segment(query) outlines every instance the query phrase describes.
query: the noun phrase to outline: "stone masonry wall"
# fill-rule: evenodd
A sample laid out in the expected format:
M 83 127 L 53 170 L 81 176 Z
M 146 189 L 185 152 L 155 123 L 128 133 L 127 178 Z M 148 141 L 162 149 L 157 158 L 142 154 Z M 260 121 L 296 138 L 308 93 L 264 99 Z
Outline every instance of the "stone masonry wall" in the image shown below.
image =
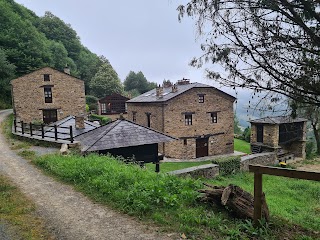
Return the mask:
M 43 121 L 43 116 L 42 109 L 57 109 L 57 116 L 58 120 L 70 115 L 76 115 L 85 114 L 85 95 L 84 82 L 67 74 L 58 71 L 48 67 L 46 67 L 18 78 L 11 81 L 14 107 L 15 109 L 16 117 L 21 120 L 26 122 L 39 121 Z M 45 103 L 44 92 L 44 85 L 52 85 L 52 95 L 53 103 Z M 44 81 L 44 74 L 51 74 L 51 81 Z
M 170 172 L 168 172 L 168 174 L 175 175 L 182 177 L 189 177 L 196 178 L 203 177 L 209 179 L 211 179 L 219 175 L 219 166 L 215 164 L 204 164 L 206 165 L 201 165 L 199 166 L 187 168 Z
M 273 147 L 277 147 L 278 146 L 279 136 L 279 125 L 269 124 L 264 124 L 263 127 L 263 144 Z M 251 143 L 257 143 L 257 129 L 256 124 L 252 124 L 251 127 Z
M 269 153 L 265 153 L 253 154 L 241 157 L 240 170 L 244 171 L 248 171 L 249 169 L 248 167 L 250 163 L 251 164 L 268 165 L 272 165 L 276 163 L 277 163 L 277 157 L 275 152 L 267 152 Z
M 164 103 L 127 103 L 128 113 L 128 120 L 132 120 L 133 112 L 136 112 L 136 122 L 145 126 L 147 125 L 147 118 L 145 112 L 151 112 L 151 127 L 159 131 L 174 137 L 179 138 L 179 140 L 170 142 L 164 144 L 164 154 L 169 157 L 184 159 L 192 158 L 196 158 L 196 138 L 202 137 L 208 135 L 214 135 L 209 137 L 208 146 L 209 155 L 225 154 L 233 152 L 233 98 L 230 97 L 213 88 L 194 88 Z M 193 112 L 192 117 L 192 125 L 188 126 L 185 125 L 185 112 Z M 212 123 L 210 112 L 217 112 L 218 123 Z M 198 98 L 198 94 L 204 94 L 204 103 L 199 103 Z M 160 145 L 158 150 L 163 151 L 163 149 Z M 186 145 L 183 143 L 186 138 Z

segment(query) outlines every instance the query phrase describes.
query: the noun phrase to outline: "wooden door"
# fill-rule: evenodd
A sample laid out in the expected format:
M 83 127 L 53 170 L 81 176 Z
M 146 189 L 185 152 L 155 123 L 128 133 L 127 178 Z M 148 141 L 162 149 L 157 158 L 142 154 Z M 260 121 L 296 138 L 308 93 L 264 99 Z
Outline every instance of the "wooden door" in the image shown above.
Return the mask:
M 257 142 L 262 143 L 263 143 L 263 125 L 257 125 Z
M 196 139 L 196 158 L 201 157 L 208 156 L 208 138 L 198 138 L 200 139 Z
M 56 122 L 57 120 L 57 110 L 55 109 L 52 109 L 48 110 L 43 110 L 43 122 L 46 124 L 53 123 L 51 122 Z

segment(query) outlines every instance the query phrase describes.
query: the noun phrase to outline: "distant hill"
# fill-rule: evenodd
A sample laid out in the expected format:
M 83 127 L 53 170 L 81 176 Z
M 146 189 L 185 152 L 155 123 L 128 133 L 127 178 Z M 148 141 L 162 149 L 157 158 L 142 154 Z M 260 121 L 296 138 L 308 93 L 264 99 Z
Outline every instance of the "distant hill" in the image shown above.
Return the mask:
M 82 44 L 79 37 L 69 24 L 64 23 L 61 19 L 47 11 L 43 17 L 38 17 L 35 13 L 12 0 L 0 0 L 0 27 L 1 31 L 0 38 L 0 109 L 11 103 L 10 88 L 9 83 L 11 79 L 25 74 L 44 66 L 50 66 L 61 71 L 67 63 L 71 70 L 71 75 L 78 77 L 85 81 L 86 91 L 89 92 L 89 82 L 93 76 L 97 73 L 98 69 L 106 60 L 104 57 L 100 57 L 93 53 L 84 46 Z

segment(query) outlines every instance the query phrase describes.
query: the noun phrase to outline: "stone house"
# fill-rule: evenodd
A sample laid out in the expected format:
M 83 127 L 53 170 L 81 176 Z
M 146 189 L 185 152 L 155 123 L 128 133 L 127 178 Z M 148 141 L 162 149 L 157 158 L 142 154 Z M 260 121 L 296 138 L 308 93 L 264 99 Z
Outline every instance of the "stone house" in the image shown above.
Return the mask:
M 294 119 L 288 116 L 278 116 L 276 117 L 266 117 L 250 121 L 251 125 L 251 146 L 252 152 L 256 152 L 254 153 L 273 151 L 278 153 L 283 152 L 287 152 L 293 154 L 297 157 L 305 158 L 306 137 L 307 119 L 301 118 L 296 118 Z
M 45 67 L 15 79 L 11 80 L 12 92 L 12 100 L 14 112 L 16 119 L 26 122 L 35 122 L 33 121 L 48 123 L 57 121 L 71 115 L 79 116 L 80 115 L 84 116 L 86 112 L 85 107 L 85 89 L 83 81 L 70 75 L 70 70 L 66 67 L 64 73 L 49 67 Z
M 199 83 L 190 83 L 189 80 L 184 79 L 175 84 L 167 84 L 161 87 L 160 86 L 133 99 L 127 101 L 128 119 L 137 123 L 154 129 L 179 139 L 168 143 L 159 144 L 159 152 L 168 157 L 183 159 L 187 159 L 222 154 L 233 153 L 234 149 L 233 140 L 233 127 L 234 123 L 233 112 L 233 105 L 235 98 L 228 94 L 211 86 Z

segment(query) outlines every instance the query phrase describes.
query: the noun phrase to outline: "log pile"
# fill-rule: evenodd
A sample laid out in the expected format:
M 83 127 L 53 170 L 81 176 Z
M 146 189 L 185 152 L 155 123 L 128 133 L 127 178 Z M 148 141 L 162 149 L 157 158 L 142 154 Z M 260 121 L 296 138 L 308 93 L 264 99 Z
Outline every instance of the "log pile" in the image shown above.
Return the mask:
M 222 186 L 215 186 L 205 183 L 203 184 L 208 188 L 204 189 L 198 190 L 202 194 L 200 200 L 222 206 L 231 211 L 236 217 L 241 218 L 248 219 L 253 219 L 254 213 L 254 199 L 252 195 L 239 187 L 234 185 L 230 185 L 226 187 Z M 262 203 L 262 217 L 267 221 L 269 221 L 269 212 L 264 193 L 263 192 Z

